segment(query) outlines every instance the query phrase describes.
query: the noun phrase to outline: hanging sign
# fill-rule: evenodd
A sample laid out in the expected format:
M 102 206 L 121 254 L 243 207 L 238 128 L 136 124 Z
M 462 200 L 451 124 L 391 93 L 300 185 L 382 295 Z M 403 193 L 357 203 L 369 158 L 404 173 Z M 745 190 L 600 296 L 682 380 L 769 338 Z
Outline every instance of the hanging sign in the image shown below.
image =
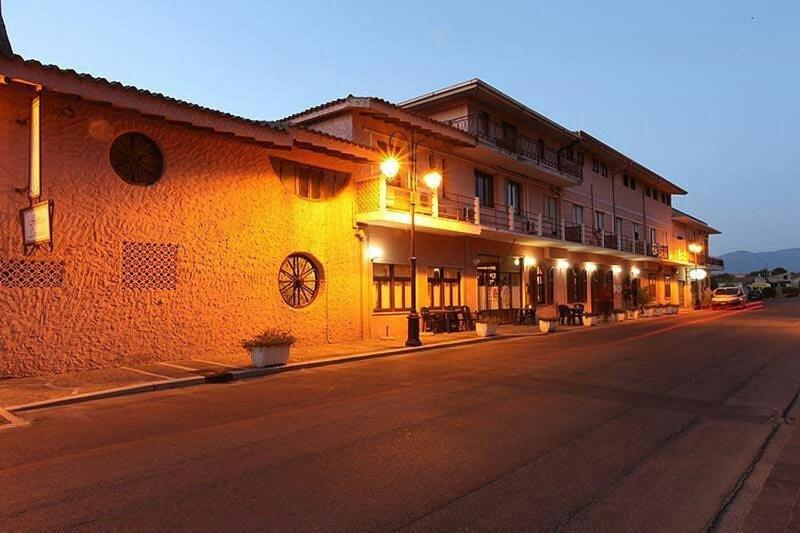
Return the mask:
M 26 255 L 30 254 L 37 246 L 48 245 L 51 252 L 53 248 L 52 232 L 54 203 L 51 199 L 50 201 L 41 202 L 20 210 L 20 218 L 22 229 L 24 250 Z
M 41 146 L 40 123 L 40 109 L 41 105 L 40 96 L 37 95 L 32 101 L 31 106 L 30 137 L 30 154 L 29 187 L 28 191 L 30 200 L 35 200 L 39 198 L 41 194 Z

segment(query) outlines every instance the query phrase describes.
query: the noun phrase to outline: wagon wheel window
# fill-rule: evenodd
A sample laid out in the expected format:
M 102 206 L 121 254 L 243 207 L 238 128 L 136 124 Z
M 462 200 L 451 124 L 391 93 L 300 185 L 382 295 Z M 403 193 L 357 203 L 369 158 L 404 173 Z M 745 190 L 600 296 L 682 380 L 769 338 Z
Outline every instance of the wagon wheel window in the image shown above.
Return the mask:
M 160 179 L 163 171 L 163 157 L 161 151 L 153 140 L 143 134 L 135 132 L 129 132 L 121 135 L 115 139 L 110 148 L 109 159 L 112 167 L 117 175 L 126 182 L 133 185 L 152 185 Z
M 282 298 L 290 307 L 301 308 L 307 306 L 314 300 L 319 290 L 320 277 L 318 268 L 311 258 L 303 254 L 290 254 L 282 264 L 278 276 L 279 290 Z

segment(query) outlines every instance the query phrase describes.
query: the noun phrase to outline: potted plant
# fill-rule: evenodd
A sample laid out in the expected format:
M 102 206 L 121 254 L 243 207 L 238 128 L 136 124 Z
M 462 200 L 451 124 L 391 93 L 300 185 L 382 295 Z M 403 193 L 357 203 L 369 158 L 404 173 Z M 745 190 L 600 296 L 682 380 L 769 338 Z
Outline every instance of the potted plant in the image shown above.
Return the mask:
M 643 313 L 645 317 L 651 317 L 655 316 L 655 307 L 657 307 L 653 304 L 646 304 L 643 308 Z
M 553 318 L 539 318 L 539 328 L 542 333 L 548 333 L 556 331 L 560 320 Z
M 583 315 L 583 325 L 587 327 L 591 327 L 600 317 L 600 313 L 585 312 Z
M 612 315 L 614 319 L 614 321 L 619 322 L 621 322 L 625 320 L 626 316 L 625 310 L 623 309 L 616 308 L 612 310 Z
M 501 321 L 495 317 L 481 317 L 476 322 L 476 334 L 480 337 L 486 337 L 495 336 L 497 333 L 497 327 Z
M 290 347 L 295 343 L 295 338 L 288 332 L 274 328 L 269 328 L 257 336 L 242 342 L 243 349 L 250 350 L 252 365 L 257 368 L 262 368 L 267 366 L 282 365 L 288 363 Z

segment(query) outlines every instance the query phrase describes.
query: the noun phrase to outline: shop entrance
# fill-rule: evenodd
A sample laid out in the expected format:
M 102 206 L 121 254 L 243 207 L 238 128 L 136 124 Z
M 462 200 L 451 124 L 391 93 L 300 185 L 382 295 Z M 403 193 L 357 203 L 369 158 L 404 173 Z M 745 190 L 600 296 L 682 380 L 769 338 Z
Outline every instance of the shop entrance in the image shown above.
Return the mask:
M 479 256 L 479 262 L 477 266 L 478 304 L 478 313 L 482 316 L 491 316 L 499 318 L 502 323 L 513 323 L 517 310 L 522 309 L 523 301 L 522 270 L 522 260 L 514 261 L 519 258 L 508 258 L 503 263 L 497 256 Z

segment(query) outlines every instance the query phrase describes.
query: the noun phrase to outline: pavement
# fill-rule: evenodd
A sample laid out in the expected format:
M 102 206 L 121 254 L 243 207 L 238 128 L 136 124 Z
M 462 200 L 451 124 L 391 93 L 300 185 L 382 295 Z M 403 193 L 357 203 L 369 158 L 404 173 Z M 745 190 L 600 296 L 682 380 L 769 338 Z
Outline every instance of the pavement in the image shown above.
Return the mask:
M 684 318 L 644 321 L 572 334 L 514 338 L 287 372 L 258 379 L 156 392 L 18 413 L 20 425 L 0 432 L 0 522 L 4 531 L 117 530 L 121 531 L 212 530 L 551 530 L 580 531 L 793 530 L 800 476 L 792 466 L 800 462 L 795 425 L 800 376 L 800 304 L 779 302 L 757 310 L 702 313 Z

